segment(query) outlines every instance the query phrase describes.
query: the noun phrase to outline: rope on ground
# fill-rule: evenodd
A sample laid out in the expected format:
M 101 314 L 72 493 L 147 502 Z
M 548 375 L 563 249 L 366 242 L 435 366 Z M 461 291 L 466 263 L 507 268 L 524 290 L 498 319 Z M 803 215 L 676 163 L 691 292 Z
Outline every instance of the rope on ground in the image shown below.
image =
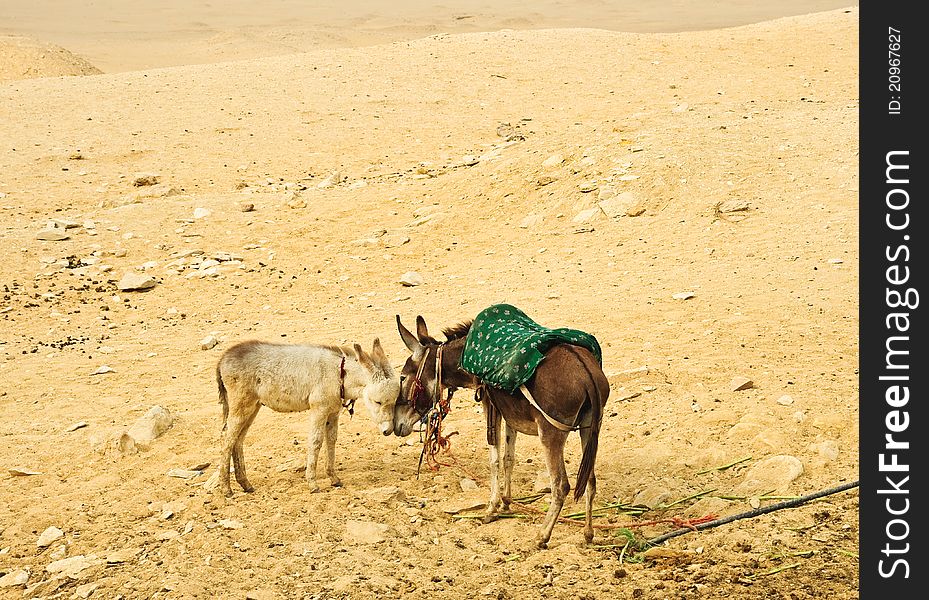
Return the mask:
M 694 527 L 687 527 L 672 531 L 646 541 L 647 546 L 654 546 L 667 540 L 690 532 L 712 528 L 721 525 L 737 520 L 754 517 L 781 509 L 794 507 L 822 497 L 844 491 L 859 486 L 859 480 L 843 484 L 804 496 L 769 505 L 764 507 L 699 524 Z

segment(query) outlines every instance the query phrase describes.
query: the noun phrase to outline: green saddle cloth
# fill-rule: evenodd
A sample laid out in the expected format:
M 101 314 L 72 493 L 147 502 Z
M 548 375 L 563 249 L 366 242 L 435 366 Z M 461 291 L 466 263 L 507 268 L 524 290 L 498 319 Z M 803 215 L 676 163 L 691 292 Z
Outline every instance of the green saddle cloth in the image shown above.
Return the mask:
M 570 344 L 584 347 L 591 351 L 602 365 L 601 347 L 595 337 L 580 330 L 565 328 L 552 329 L 541 326 L 528 317 L 523 311 L 509 304 L 495 304 L 481 311 L 475 319 L 466 338 L 460 364 L 463 369 L 490 385 L 513 393 L 532 376 L 547 350 L 558 344 Z

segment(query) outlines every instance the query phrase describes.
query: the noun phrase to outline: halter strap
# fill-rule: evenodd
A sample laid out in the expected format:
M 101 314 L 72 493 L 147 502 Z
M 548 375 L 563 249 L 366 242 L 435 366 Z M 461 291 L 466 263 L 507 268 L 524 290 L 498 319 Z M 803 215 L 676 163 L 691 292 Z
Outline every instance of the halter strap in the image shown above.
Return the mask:
M 353 409 L 355 398 L 348 400 L 345 397 L 345 378 L 346 374 L 345 365 L 346 357 L 343 353 L 341 357 L 340 368 L 340 398 L 342 401 L 343 408 L 347 408 L 350 416 L 353 416 Z

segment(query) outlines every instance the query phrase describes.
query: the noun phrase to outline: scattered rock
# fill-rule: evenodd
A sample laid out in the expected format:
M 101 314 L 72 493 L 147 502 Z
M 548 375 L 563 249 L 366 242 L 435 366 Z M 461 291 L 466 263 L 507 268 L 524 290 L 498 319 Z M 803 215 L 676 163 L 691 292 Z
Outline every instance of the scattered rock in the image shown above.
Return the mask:
M 99 375 L 114 372 L 116 371 L 108 365 L 102 365 L 90 374 L 92 375 Z
M 829 260 L 828 258 L 828 263 L 837 265 L 838 264 L 842 264 L 843 260 L 839 258 L 830 258 Z
M 52 574 L 60 574 L 76 580 L 81 572 L 102 562 L 93 555 L 88 556 L 80 555 L 75 556 L 55 561 L 47 565 L 45 570 Z
M 466 492 L 475 490 L 480 489 L 478 485 L 473 479 L 467 478 L 462 478 L 460 481 L 460 486 L 462 490 Z
M 630 192 L 624 192 L 618 195 L 612 195 L 608 198 L 602 199 L 598 202 L 598 206 L 609 218 L 618 218 L 628 214 L 629 209 L 636 205 L 636 197 Z
M 344 177 L 341 172 L 335 171 L 328 176 L 317 184 L 317 187 L 321 189 L 328 188 L 337 185 L 343 181 Z
M 673 294 L 672 298 L 679 300 L 686 300 L 695 297 L 695 293 L 691 291 L 687 291 L 685 292 L 680 292 Z
M 760 461 L 751 467 L 746 473 L 742 481 L 736 487 L 737 492 L 748 496 L 768 493 L 772 491 L 785 491 L 788 485 L 800 476 L 804 471 L 802 463 L 798 458 L 788 455 L 775 455 Z
M 173 417 L 167 409 L 156 405 L 151 408 L 128 429 L 126 433 L 131 437 L 137 447 L 147 449 L 153 441 L 165 433 L 173 425 Z
M 18 569 L 7 572 L 4 576 L 0 577 L 0 588 L 9 588 L 24 585 L 28 582 L 30 574 L 28 570 L 24 569 Z
M 9 468 L 8 471 L 11 476 L 26 476 L 41 475 L 44 473 L 24 468 Z
M 200 476 L 203 472 L 199 470 L 191 470 L 176 468 L 172 468 L 165 474 L 170 477 L 174 477 L 184 479 L 191 479 Z
M 418 286 L 423 284 L 424 280 L 422 276 L 416 272 L 411 271 L 405 273 L 400 277 L 399 281 L 402 285 L 410 287 Z
M 572 221 L 576 223 L 583 223 L 587 222 L 591 220 L 600 212 L 600 207 L 595 207 L 597 208 L 592 208 L 581 211 L 573 217 Z
M 193 219 L 201 219 L 207 217 L 212 214 L 209 209 L 201 207 L 196 207 L 193 212 Z
M 286 200 L 285 204 L 288 208 L 293 209 L 302 209 L 307 207 L 308 205 L 305 199 L 298 193 L 294 193 Z
M 244 202 L 239 205 L 239 207 L 241 212 L 251 212 L 255 210 L 255 205 L 252 203 L 248 202 Z
M 201 350 L 209 350 L 215 347 L 218 343 L 217 338 L 212 335 L 208 335 L 199 342 L 199 346 Z
M 479 163 L 480 161 L 478 157 L 471 155 L 466 155 L 462 157 L 460 164 L 462 166 L 473 166 Z
M 384 541 L 391 530 L 388 525 L 367 521 L 349 520 L 346 524 L 345 533 L 343 537 L 343 542 L 349 544 L 376 544 Z
M 777 401 L 778 404 L 786 406 L 792 405 L 794 401 L 790 395 L 785 394 L 778 398 Z
M 544 160 L 542 164 L 543 168 L 552 168 L 560 166 L 564 161 L 563 156 L 559 154 L 555 154 Z
M 230 530 L 234 530 L 242 528 L 245 525 L 241 522 L 236 520 L 230 519 L 222 519 L 218 521 L 220 526 L 224 529 Z
M 382 237 L 384 247 L 388 248 L 392 248 L 399 247 L 406 244 L 410 242 L 410 238 L 408 236 L 401 234 L 389 234 Z
M 125 273 L 121 280 L 118 282 L 117 287 L 120 291 L 142 291 L 150 289 L 157 285 L 157 281 L 151 276 L 142 273 L 130 272 Z
M 736 199 L 721 202 L 717 207 L 718 212 L 723 213 L 727 213 L 745 211 L 749 209 L 749 205 L 747 201 Z
M 37 546 L 40 548 L 44 548 L 50 545 L 56 541 L 64 537 L 63 531 L 53 525 L 44 530 L 37 540 Z
M 838 458 L 840 450 L 838 442 L 834 440 L 825 440 L 821 442 L 810 444 L 809 449 L 818 454 L 818 456 L 826 461 L 832 461 Z
M 752 388 L 754 386 L 753 381 L 743 376 L 736 376 L 731 380 L 730 385 L 730 391 L 740 391 Z
M 76 598 L 86 599 L 90 597 L 93 593 L 100 585 L 98 582 L 92 582 L 75 587 L 75 593 Z
M 40 231 L 36 234 L 36 239 L 43 241 L 64 241 L 70 239 L 70 235 L 66 233 L 64 229 L 53 228 L 55 229 L 47 229 Z
M 367 498 L 375 502 L 383 504 L 405 503 L 407 499 L 404 492 L 399 488 L 395 486 L 385 486 L 364 491 L 363 495 Z
M 106 557 L 106 562 L 110 564 L 117 564 L 127 562 L 131 560 L 141 552 L 141 548 L 135 547 L 125 548 L 113 552 Z
M 160 181 L 160 175 L 155 173 L 140 173 L 135 175 L 132 185 L 135 187 L 156 186 Z
M 598 201 L 602 202 L 610 199 L 616 196 L 616 191 L 613 187 L 605 186 L 599 189 L 598 194 Z
M 595 191 L 598 187 L 598 183 L 595 181 L 587 181 L 589 182 L 584 182 L 579 185 L 579 191 L 583 193 L 589 193 Z
M 83 421 L 75 423 L 68 427 L 64 432 L 69 433 L 88 426 L 88 423 Z

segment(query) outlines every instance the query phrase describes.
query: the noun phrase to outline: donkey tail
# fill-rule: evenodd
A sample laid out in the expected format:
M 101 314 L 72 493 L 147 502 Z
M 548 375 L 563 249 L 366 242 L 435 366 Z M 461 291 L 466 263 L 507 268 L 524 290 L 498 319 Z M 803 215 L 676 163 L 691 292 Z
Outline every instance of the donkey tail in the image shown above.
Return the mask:
M 219 402 L 222 406 L 223 416 L 223 424 L 222 431 L 225 431 L 228 417 L 229 409 L 227 391 L 223 382 L 221 372 L 220 365 L 217 363 L 216 372 L 216 379 L 218 387 Z
M 590 430 L 579 467 L 578 474 L 574 490 L 574 501 L 578 501 L 585 493 L 588 481 L 594 468 L 598 447 L 598 441 L 602 418 L 603 399 L 596 381 L 591 381 L 594 392 L 593 398 L 588 391 L 588 399 L 591 405 L 591 421 Z

